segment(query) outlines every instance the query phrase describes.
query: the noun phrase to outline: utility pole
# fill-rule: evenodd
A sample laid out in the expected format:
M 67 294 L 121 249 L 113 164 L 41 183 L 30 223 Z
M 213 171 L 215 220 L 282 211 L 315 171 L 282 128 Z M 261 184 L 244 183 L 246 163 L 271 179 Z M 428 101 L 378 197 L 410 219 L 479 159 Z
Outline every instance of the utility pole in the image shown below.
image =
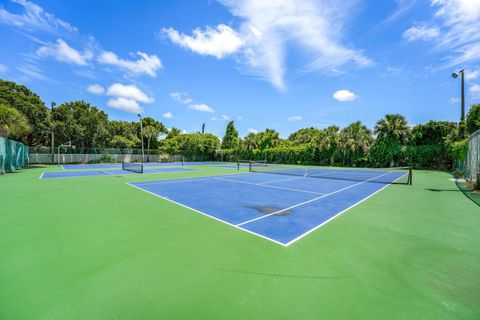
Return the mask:
M 464 120 L 465 116 L 465 102 L 464 83 L 464 71 L 463 69 L 458 72 L 453 72 L 452 75 L 453 78 L 457 78 L 460 73 L 461 75 L 461 118 L 461 122 Z
M 54 164 L 55 163 L 54 158 L 55 153 L 54 146 L 54 133 L 53 116 L 53 111 L 56 104 L 55 102 L 51 102 L 51 146 L 52 160 L 52 164 Z
M 202 126 L 202 134 L 204 134 L 205 127 L 205 123 L 203 123 Z

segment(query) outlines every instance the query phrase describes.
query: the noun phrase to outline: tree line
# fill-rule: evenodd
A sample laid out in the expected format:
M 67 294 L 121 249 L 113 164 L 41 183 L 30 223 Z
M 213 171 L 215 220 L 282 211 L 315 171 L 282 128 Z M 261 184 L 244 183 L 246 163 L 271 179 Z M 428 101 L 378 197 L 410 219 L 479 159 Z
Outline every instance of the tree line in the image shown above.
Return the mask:
M 270 129 L 257 133 L 250 133 L 244 137 L 240 137 L 233 121 L 229 121 L 222 139 L 210 133 L 184 133 L 178 128 L 167 129 L 161 122 L 149 117 L 142 119 L 144 145 L 148 149 L 154 150 L 160 153 L 181 154 L 187 159 L 198 160 L 215 160 L 234 161 L 239 159 L 252 160 L 266 160 L 271 162 L 355 166 L 372 166 L 379 167 L 399 165 L 411 165 L 422 168 L 449 169 L 454 161 L 463 161 L 466 152 L 468 135 L 480 128 L 480 105 L 471 105 L 467 116 L 463 122 L 431 121 L 411 127 L 401 114 L 388 114 L 377 122 L 373 131 L 359 121 L 342 128 L 331 126 L 323 129 L 310 127 L 301 129 L 293 133 L 286 139 L 282 139 L 277 131 Z M 107 113 L 84 101 L 65 102 L 49 110 L 40 97 L 24 86 L 8 81 L 0 80 L 0 135 L 17 140 L 29 146 L 50 146 L 52 129 L 55 135 L 56 146 L 69 141 L 77 147 L 88 148 L 112 148 L 129 149 L 141 147 L 140 123 L 136 122 L 109 120 Z

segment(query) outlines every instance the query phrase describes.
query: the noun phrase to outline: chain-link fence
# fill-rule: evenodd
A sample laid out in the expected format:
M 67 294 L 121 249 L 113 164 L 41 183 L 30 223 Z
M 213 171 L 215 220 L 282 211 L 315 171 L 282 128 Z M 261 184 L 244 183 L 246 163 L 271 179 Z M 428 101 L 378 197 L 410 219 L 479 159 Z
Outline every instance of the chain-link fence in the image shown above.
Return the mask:
M 128 149 L 106 148 L 88 148 L 68 147 L 54 147 L 54 153 L 52 154 L 52 147 L 30 147 L 30 163 L 40 164 L 47 164 L 56 163 L 54 164 L 79 163 L 106 162 L 151 162 L 174 161 L 170 155 L 164 154 L 160 151 L 156 149 L 144 150 L 144 155 L 142 160 L 142 149 Z
M 0 137 L 0 174 L 3 174 L 11 172 L 27 167 L 29 163 L 28 147 L 21 143 L 6 138 Z

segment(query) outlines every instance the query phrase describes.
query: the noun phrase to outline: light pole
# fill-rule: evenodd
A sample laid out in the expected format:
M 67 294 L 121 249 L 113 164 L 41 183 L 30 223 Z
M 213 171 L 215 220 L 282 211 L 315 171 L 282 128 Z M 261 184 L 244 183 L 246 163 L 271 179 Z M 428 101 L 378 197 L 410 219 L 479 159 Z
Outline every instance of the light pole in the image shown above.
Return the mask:
M 52 151 L 51 149 L 52 157 L 52 164 L 54 164 L 55 163 L 54 158 L 55 153 L 54 146 L 54 133 L 53 116 L 53 111 L 56 104 L 55 102 L 51 102 L 51 145 Z
M 142 156 L 142 163 L 144 163 L 144 150 L 143 133 L 143 127 L 141 114 L 138 114 L 138 116 L 140 120 L 141 136 L 141 140 Z
M 453 78 L 457 78 L 460 73 L 461 75 L 461 121 L 463 121 L 465 116 L 465 103 L 464 84 L 464 71 L 463 69 L 458 72 L 453 72 L 452 75 Z

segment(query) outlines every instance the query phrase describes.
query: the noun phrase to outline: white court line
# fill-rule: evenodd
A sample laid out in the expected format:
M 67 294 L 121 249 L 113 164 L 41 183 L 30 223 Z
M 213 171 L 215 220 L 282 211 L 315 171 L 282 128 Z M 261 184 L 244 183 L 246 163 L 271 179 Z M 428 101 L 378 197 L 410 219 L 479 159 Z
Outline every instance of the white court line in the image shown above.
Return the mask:
M 346 190 L 351 188 L 381 177 L 391 173 L 392 172 L 388 172 L 383 174 L 364 181 L 348 186 L 343 188 L 321 196 L 292 206 L 277 211 L 266 215 L 249 220 L 246 221 L 239 224 L 237 224 L 237 226 L 241 226 L 261 219 L 292 209 L 301 206 L 318 200 L 329 196 Z
M 279 182 L 293 180 L 293 179 L 297 179 L 304 178 L 304 176 L 295 176 L 297 177 L 292 177 L 288 178 L 275 180 L 259 183 L 256 184 L 258 185 L 262 185 L 266 184 Z
M 407 174 L 404 174 L 392 182 L 387 184 L 378 190 L 347 208 L 338 213 L 330 218 L 312 229 L 311 229 L 299 236 L 295 238 L 288 242 L 285 246 L 288 246 L 308 235 L 324 225 L 342 214 L 373 196 L 377 193 L 383 190 L 406 175 Z
M 215 217 L 206 213 L 193 208 L 165 197 L 164 197 L 153 192 L 149 191 L 137 186 L 130 183 L 126 183 L 126 184 L 143 191 L 155 196 L 173 203 L 196 212 L 213 219 L 228 225 L 235 228 L 249 233 L 271 241 L 281 245 L 286 246 L 285 244 L 265 236 L 246 229 L 240 227 L 223 220 Z
M 211 179 L 226 181 L 243 184 L 252 185 L 269 188 L 279 189 L 292 191 L 306 193 L 320 195 L 324 195 L 324 193 L 321 193 L 310 191 L 298 189 L 289 188 L 273 186 L 266 185 L 262 184 L 252 183 L 241 181 L 231 179 L 219 178 L 213 178 Z
M 43 175 L 46 173 L 44 172 L 40 175 L 39 179 L 43 179 Z
M 100 172 L 103 172 L 109 175 L 117 175 L 115 174 L 104 170 L 100 170 Z

